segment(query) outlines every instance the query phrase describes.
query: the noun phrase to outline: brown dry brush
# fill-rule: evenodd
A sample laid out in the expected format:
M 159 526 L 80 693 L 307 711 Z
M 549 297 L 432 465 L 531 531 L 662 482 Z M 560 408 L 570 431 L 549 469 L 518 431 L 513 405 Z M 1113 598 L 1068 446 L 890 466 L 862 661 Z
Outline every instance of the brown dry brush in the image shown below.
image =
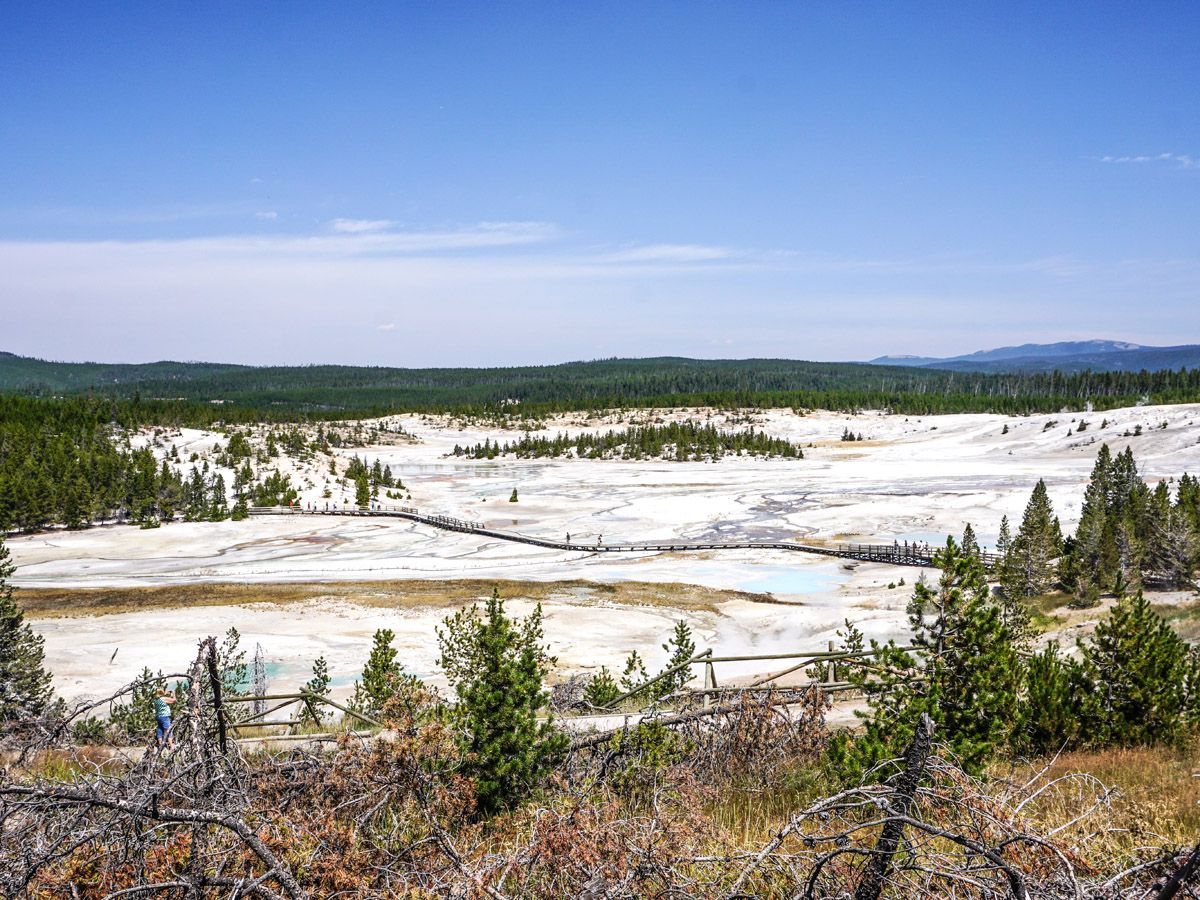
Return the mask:
M 207 889 L 234 890 L 242 896 L 302 896 L 304 891 L 270 845 L 270 838 L 247 821 L 254 781 L 238 753 L 220 752 L 212 736 L 213 709 L 205 691 L 207 664 L 215 652 L 213 638 L 203 640 L 191 671 L 186 705 L 175 726 L 176 752 L 164 752 L 152 744 L 138 762 L 117 773 L 91 762 L 85 754 L 67 752 L 66 758 L 75 774 L 70 778 L 25 777 L 7 770 L 0 785 L 0 885 L 7 896 L 82 896 L 79 885 L 87 885 L 87 895 L 103 896 L 135 885 L 184 890 L 197 897 Z M 66 727 L 40 729 L 42 735 L 64 735 Z
M 747 847 L 714 829 L 710 809 L 731 789 L 777 792 L 787 771 L 817 765 L 825 743 L 825 697 L 818 690 L 727 694 L 716 706 L 687 705 L 651 713 L 638 727 L 577 738 L 572 752 L 529 804 L 482 822 L 475 814 L 471 783 L 460 775 L 459 743 L 446 719 L 429 713 L 431 698 L 407 697 L 390 709 L 388 735 L 366 742 L 346 735 L 330 751 L 301 750 L 243 755 L 232 741 L 223 752 L 210 698 L 204 688 L 212 639 L 201 642 L 172 752 L 150 747 L 138 762 L 121 766 L 99 763 L 84 749 L 60 743 L 54 751 L 74 769 L 73 777 L 37 776 L 18 763 L 0 777 L 0 894 L 28 898 L 208 897 L 615 898 L 1048 898 L 1156 897 L 1182 861 L 1155 849 L 1131 862 L 1105 858 L 1094 849 L 1107 827 L 1109 791 L 1089 776 L 1065 776 L 1078 790 L 1077 817 L 1050 830 L 1035 827 L 1039 802 L 1052 794 L 1061 802 L 1064 780 L 1040 777 L 1023 784 L 975 780 L 938 755 L 933 735 L 862 785 L 833 793 L 792 812 L 769 841 Z M 46 750 L 48 737 L 70 732 L 50 724 L 25 731 L 28 749 Z

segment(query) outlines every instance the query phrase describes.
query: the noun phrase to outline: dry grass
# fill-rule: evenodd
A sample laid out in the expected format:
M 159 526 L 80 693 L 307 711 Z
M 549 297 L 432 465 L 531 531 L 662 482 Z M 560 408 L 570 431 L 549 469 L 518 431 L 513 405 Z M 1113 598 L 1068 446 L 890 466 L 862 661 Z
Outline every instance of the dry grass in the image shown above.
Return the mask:
M 789 821 L 792 814 L 808 806 L 819 798 L 834 793 L 838 788 L 819 765 L 799 765 L 785 773 L 780 783 L 766 787 L 731 785 L 723 789 L 713 801 L 709 803 L 706 811 L 715 831 L 721 835 L 723 844 L 745 850 L 761 846 Z
M 385 608 L 437 607 L 453 608 L 489 596 L 494 586 L 504 598 L 547 601 L 569 597 L 576 603 L 604 603 L 712 611 L 726 601 L 776 602 L 770 594 L 717 589 L 682 583 L 623 582 L 610 584 L 579 580 L 545 582 L 493 579 L 459 579 L 361 582 L 190 584 L 144 587 L 70 589 L 40 588 L 19 590 L 17 600 L 31 619 L 130 613 L 146 610 L 259 603 L 288 604 L 332 599 L 365 606 Z
M 1181 637 L 1189 641 L 1195 642 L 1200 640 L 1200 601 L 1186 601 L 1178 604 L 1155 604 L 1155 611 L 1170 623 Z
M 1200 834 L 1200 776 L 1200 742 L 1187 749 L 1143 748 L 1063 753 L 1058 758 L 994 766 L 991 775 L 1022 785 L 1044 769 L 1039 785 L 1071 773 L 1088 773 L 1115 791 L 1108 810 L 1096 813 L 1063 835 L 1081 839 L 1100 829 L 1109 833 L 1089 842 L 1088 858 L 1094 861 L 1107 856 L 1120 860 L 1130 860 L 1138 848 L 1193 845 Z M 837 789 L 818 765 L 802 765 L 785 774 L 780 783 L 765 791 L 729 785 L 710 803 L 707 812 L 715 829 L 734 845 L 745 849 L 761 844 L 786 822 L 791 814 Z M 1068 823 L 1094 802 L 1099 792 L 1097 784 L 1071 780 L 1060 782 L 1029 807 L 1033 823 L 1044 832 Z
M 1050 761 L 1037 761 L 998 773 L 1023 782 L 1048 765 L 1045 781 L 1075 771 L 1093 775 L 1116 792 L 1105 824 L 1111 833 L 1103 841 L 1113 853 L 1124 856 L 1139 847 L 1167 844 L 1181 846 L 1193 844 L 1200 833 L 1200 777 L 1200 743 L 1186 749 L 1156 748 L 1115 749 L 1064 753 Z M 1050 792 L 1037 803 L 1035 815 L 1041 824 L 1051 827 L 1070 821 L 1095 795 L 1093 791 L 1081 797 L 1074 786 L 1064 782 L 1059 790 Z M 1084 820 L 1076 829 L 1080 837 L 1098 827 L 1100 818 Z

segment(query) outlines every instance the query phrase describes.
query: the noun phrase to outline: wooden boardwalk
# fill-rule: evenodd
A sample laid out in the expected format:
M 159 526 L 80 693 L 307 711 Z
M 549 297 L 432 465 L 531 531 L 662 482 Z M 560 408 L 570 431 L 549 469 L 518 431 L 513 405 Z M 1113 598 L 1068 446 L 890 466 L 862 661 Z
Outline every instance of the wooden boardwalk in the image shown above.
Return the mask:
M 409 520 L 440 529 L 559 550 L 593 553 L 667 552 L 710 551 L 742 549 L 792 551 L 854 560 L 930 568 L 935 566 L 933 557 L 936 547 L 916 542 L 894 542 L 890 544 L 841 543 L 827 546 L 788 541 L 746 540 L 700 541 L 595 542 L 563 541 L 489 528 L 483 524 L 441 515 L 422 514 L 417 508 L 376 504 L 369 507 L 320 508 L 286 507 L 253 507 L 250 511 L 254 516 L 279 515 L 396 518 Z M 990 567 L 999 559 L 995 554 L 983 553 L 983 562 Z

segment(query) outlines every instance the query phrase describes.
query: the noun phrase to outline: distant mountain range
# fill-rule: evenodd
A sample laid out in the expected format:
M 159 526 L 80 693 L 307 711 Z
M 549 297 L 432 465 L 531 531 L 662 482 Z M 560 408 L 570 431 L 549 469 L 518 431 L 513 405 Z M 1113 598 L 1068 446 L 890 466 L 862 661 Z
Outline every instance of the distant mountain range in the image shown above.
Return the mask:
M 870 360 L 870 364 L 990 373 L 1013 372 L 1047 372 L 1056 370 L 1066 372 L 1099 371 L 1153 371 L 1200 368 L 1200 345 L 1193 344 L 1164 347 L 1150 347 L 1127 342 L 1106 340 L 1089 340 L 1043 344 L 1028 344 L 992 349 L 954 357 L 885 356 Z

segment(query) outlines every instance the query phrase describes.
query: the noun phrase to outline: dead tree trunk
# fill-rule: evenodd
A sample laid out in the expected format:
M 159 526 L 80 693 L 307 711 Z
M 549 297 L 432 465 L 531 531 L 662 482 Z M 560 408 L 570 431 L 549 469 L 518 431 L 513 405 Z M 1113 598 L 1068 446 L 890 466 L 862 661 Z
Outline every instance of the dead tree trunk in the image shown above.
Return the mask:
M 1200 869 L 1200 844 L 1197 844 L 1187 859 L 1167 880 L 1158 890 L 1152 890 L 1150 897 L 1154 900 L 1168 900 L 1177 896 L 1181 888 L 1192 881 Z
M 224 714 L 222 702 L 221 678 L 217 668 L 215 649 L 210 644 L 207 655 L 207 667 L 213 694 L 213 708 L 218 734 L 218 744 L 221 755 L 227 755 L 227 739 Z
M 894 816 L 885 822 L 865 872 L 855 891 L 854 900 L 877 900 L 890 873 L 893 858 L 900 844 L 904 825 L 903 819 L 911 816 L 915 793 L 924 775 L 931 749 L 931 742 L 934 725 L 927 714 L 922 714 L 913 739 L 905 754 L 905 767 L 898 780 L 891 805 Z

